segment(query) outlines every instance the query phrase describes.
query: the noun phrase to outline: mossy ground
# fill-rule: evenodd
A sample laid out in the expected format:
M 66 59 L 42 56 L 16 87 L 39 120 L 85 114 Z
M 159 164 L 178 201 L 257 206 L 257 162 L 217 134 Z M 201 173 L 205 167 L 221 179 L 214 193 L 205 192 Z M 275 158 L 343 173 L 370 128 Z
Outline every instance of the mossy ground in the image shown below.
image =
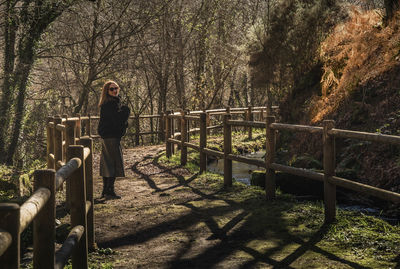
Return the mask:
M 222 229 L 235 218 L 234 213 L 245 216 L 237 223 L 241 223 L 239 231 L 248 235 L 245 244 L 247 248 L 252 248 L 247 252 L 242 250 L 235 252 L 237 256 L 251 258 L 253 252 L 264 257 L 264 261 L 270 259 L 271 264 L 276 264 L 298 268 L 393 268 L 399 267 L 400 241 L 400 225 L 393 226 L 380 219 L 355 212 L 337 209 L 337 221 L 329 225 L 324 225 L 323 202 L 311 202 L 297 201 L 290 195 L 278 193 L 276 200 L 269 202 L 265 201 L 264 191 L 257 187 L 247 186 L 235 181 L 231 188 L 223 188 L 223 177 L 208 172 L 198 177 L 189 184 L 205 190 L 220 190 L 213 194 L 216 200 L 212 201 L 195 201 L 194 207 L 212 211 L 222 207 L 226 208 L 226 212 L 222 211 L 219 215 L 213 217 L 216 225 Z M 167 165 L 177 165 L 179 159 L 175 157 L 168 159 L 161 157 L 159 161 Z M 193 166 L 189 164 L 189 168 L 193 171 Z M 240 208 L 235 211 L 236 206 Z

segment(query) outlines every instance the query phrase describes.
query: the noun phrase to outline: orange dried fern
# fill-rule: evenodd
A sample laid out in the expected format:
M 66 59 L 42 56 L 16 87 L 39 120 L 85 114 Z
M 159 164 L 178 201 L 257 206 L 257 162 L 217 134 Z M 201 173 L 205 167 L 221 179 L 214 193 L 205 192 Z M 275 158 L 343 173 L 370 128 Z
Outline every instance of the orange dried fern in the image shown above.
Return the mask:
M 381 23 L 382 17 L 375 11 L 360 11 L 353 8 L 350 15 L 350 19 L 345 23 L 337 26 L 333 32 L 321 45 L 321 58 L 324 63 L 324 74 L 321 79 L 322 97 L 310 107 L 311 118 L 313 123 L 320 121 L 327 115 L 336 110 L 342 101 L 346 99 L 353 91 L 358 89 L 358 86 L 373 78 L 392 67 L 396 62 L 396 55 L 399 55 L 400 45 L 399 20 L 400 14 L 396 14 L 396 20 L 386 28 L 382 28 Z

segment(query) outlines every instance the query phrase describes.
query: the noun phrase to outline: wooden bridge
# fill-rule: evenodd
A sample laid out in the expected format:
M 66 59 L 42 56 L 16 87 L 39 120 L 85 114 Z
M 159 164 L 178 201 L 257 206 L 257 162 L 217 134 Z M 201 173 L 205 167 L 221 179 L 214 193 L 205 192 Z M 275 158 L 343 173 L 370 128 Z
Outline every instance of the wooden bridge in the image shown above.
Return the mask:
M 268 201 L 275 198 L 275 172 L 280 171 L 324 182 L 324 192 L 325 222 L 329 223 L 335 220 L 336 204 L 336 186 L 360 192 L 396 203 L 400 203 L 400 194 L 377 188 L 335 176 L 335 138 L 348 138 L 399 145 L 400 137 L 387 135 L 336 129 L 333 121 L 324 121 L 322 127 L 277 123 L 274 116 L 265 115 L 265 107 L 233 108 L 198 111 L 167 112 L 163 115 L 155 115 L 133 118 L 135 129 L 135 141 L 139 142 L 139 136 L 152 135 L 165 139 L 165 150 L 168 158 L 176 151 L 176 144 L 181 153 L 181 165 L 187 164 L 187 149 L 192 148 L 200 153 L 200 173 L 207 170 L 206 160 L 208 155 L 224 159 L 224 186 L 232 186 L 232 160 L 256 165 L 266 170 L 266 187 L 265 196 Z M 96 247 L 94 231 L 93 208 L 93 139 L 98 137 L 93 131 L 97 117 L 88 116 L 67 118 L 61 117 L 50 118 L 47 127 L 47 163 L 48 169 L 35 171 L 35 192 L 23 205 L 11 204 L 0 204 L 0 260 L 1 268 L 20 268 L 20 234 L 33 220 L 34 224 L 34 250 L 33 262 L 34 268 L 63 268 L 71 254 L 73 268 L 88 268 L 88 250 Z M 323 142 L 323 156 L 324 172 L 320 173 L 309 170 L 285 166 L 275 162 L 276 132 L 283 130 L 319 134 Z M 264 161 L 256 160 L 232 154 L 232 128 L 244 128 L 251 139 L 253 128 L 264 129 L 267 137 L 266 144 L 267 153 Z M 60 250 L 56 252 L 54 247 L 55 237 L 55 194 L 66 181 L 66 205 L 70 210 L 72 231 Z M 207 148 L 207 136 L 212 129 L 215 133 L 222 129 L 224 141 L 224 151 L 222 152 Z M 140 120 L 159 120 L 160 130 L 140 130 Z M 190 134 L 200 132 L 199 144 L 190 141 Z M 217 123 L 211 126 L 211 118 Z

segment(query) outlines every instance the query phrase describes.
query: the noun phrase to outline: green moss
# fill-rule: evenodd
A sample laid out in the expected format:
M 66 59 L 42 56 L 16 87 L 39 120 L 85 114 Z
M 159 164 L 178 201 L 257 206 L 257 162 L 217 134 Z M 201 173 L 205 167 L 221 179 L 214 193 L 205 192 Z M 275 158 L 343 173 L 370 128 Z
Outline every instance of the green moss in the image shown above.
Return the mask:
M 238 182 L 233 182 L 233 186 L 229 188 L 224 187 L 223 176 L 207 172 L 198 176 L 188 184 L 191 188 L 206 194 L 208 198 L 189 202 L 201 215 L 203 220 L 196 227 L 209 227 L 210 223 L 214 223 L 215 227 L 221 230 L 228 226 L 233 228 L 227 231 L 227 237 L 231 234 L 236 237 L 233 243 L 239 247 L 230 256 L 240 260 L 253 260 L 255 255 L 271 260 L 283 268 L 287 267 L 300 268 L 351 268 L 355 267 L 380 268 L 394 268 L 398 265 L 395 260 L 400 250 L 400 226 L 390 224 L 377 218 L 339 209 L 337 211 L 337 221 L 329 225 L 324 225 L 324 207 L 322 202 L 310 202 L 298 201 L 292 196 L 288 194 L 282 194 L 278 189 L 276 199 L 272 201 L 265 201 L 265 192 L 260 187 L 248 186 Z M 267 267 L 271 265 L 260 260 L 257 264 L 261 267 Z

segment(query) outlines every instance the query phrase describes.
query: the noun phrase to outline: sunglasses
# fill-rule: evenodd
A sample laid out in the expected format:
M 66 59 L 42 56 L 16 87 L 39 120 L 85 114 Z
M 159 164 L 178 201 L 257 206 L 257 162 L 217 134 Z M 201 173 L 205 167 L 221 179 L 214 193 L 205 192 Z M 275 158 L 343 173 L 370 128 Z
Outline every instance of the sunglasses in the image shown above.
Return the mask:
M 109 90 L 110 91 L 118 90 L 118 87 L 110 87 Z

